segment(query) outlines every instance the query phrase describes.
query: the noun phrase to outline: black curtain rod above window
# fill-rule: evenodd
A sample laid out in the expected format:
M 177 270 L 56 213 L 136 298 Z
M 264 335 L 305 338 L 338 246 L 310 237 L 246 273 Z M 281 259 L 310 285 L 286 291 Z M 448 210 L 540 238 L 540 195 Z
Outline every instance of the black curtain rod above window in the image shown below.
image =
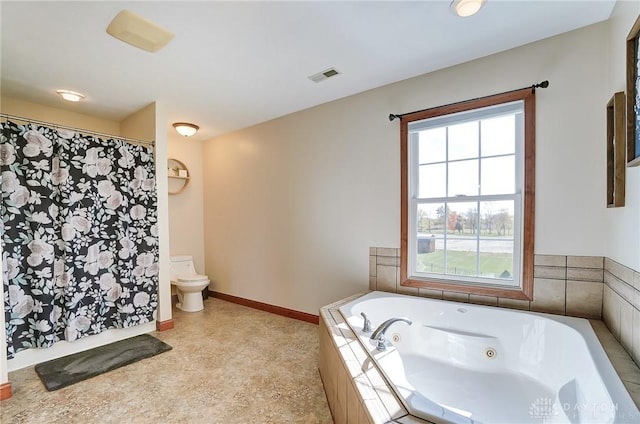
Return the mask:
M 501 93 L 497 94 L 505 94 L 530 88 L 531 88 L 534 92 L 536 88 L 546 88 L 550 85 L 548 79 L 533 85 L 529 87 L 525 87 L 518 89 L 508 91 Z M 389 121 L 393 121 L 397 118 L 399 119 L 404 116 L 419 112 L 423 112 L 435 108 L 429 108 L 415 111 L 402 114 L 395 114 L 391 113 L 388 116 Z M 476 100 L 479 98 L 475 98 L 477 99 L 465 100 L 460 102 L 452 103 L 451 105 L 468 102 L 469 101 Z M 441 107 L 440 105 L 436 107 Z

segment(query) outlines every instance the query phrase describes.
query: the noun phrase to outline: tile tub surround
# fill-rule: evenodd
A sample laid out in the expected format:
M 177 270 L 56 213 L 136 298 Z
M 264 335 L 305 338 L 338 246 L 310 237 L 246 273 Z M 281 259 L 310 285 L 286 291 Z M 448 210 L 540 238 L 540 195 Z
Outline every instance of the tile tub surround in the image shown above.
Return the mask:
M 339 307 L 366 293 L 357 294 L 320 309 L 320 357 L 319 368 L 329 405 L 335 424 L 396 423 L 402 424 L 415 423 L 430 423 L 408 413 L 384 378 L 374 366 L 354 334 L 344 321 L 339 311 Z M 589 320 L 605 351 L 636 405 L 640 407 L 640 370 L 610 332 L 601 320 Z
M 603 319 L 613 335 L 636 362 L 640 365 L 640 272 L 622 265 L 608 258 L 605 258 L 604 265 Z
M 590 319 L 603 320 L 611 332 L 627 351 L 636 363 L 640 365 L 640 272 L 626 267 L 606 257 L 549 255 L 538 254 L 534 255 L 534 300 L 528 301 L 493 297 L 400 286 L 400 249 L 370 247 L 369 289 L 455 301 L 564 315 Z
M 485 305 L 502 307 L 594 319 L 602 319 L 604 257 L 545 255 L 535 254 L 534 259 L 534 299 L 530 301 L 469 294 L 411 287 L 400 286 L 400 248 L 370 247 L 369 289 L 404 294 Z

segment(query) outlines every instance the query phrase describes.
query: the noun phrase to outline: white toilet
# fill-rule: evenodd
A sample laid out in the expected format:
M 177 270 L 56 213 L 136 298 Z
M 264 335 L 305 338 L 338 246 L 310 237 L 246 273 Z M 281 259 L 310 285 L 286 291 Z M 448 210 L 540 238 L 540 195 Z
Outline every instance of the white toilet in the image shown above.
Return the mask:
M 206 275 L 200 275 L 196 273 L 193 261 L 192 256 L 171 256 L 171 269 L 170 274 L 171 284 L 175 287 L 178 298 L 178 303 L 176 306 L 180 309 L 187 312 L 196 312 L 204 309 L 202 291 L 208 286 L 210 281 Z

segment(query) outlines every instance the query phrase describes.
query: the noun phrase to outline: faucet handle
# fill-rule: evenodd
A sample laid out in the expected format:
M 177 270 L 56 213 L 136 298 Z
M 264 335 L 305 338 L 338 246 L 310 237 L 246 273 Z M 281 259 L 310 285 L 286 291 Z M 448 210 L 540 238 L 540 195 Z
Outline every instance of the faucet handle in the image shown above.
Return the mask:
M 364 323 L 362 331 L 365 333 L 368 333 L 372 331 L 371 327 L 371 323 L 364 312 L 361 312 L 361 315 L 364 319 Z

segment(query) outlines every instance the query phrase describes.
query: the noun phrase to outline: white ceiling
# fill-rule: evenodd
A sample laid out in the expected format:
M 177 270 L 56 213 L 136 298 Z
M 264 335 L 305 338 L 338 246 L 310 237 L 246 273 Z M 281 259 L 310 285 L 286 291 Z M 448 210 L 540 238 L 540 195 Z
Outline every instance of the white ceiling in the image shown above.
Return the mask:
M 154 100 L 168 104 L 168 122 L 186 121 L 198 124 L 202 130 L 193 138 L 202 140 L 333 100 L 511 48 L 607 19 L 616 1 L 571 0 L 567 1 L 515 0 L 489 0 L 478 14 L 469 18 L 458 18 L 449 9 L 450 0 L 408 2 L 404 1 L 291 1 L 220 2 L 214 1 L 133 1 L 1 2 L 1 90 L 4 95 L 119 121 Z M 176 37 L 158 53 L 149 53 L 112 38 L 104 31 L 112 18 L 122 9 L 128 9 L 172 31 Z M 78 104 L 66 103 L 55 94 L 55 89 L 69 89 L 86 94 L 86 99 Z M 317 84 L 306 78 L 330 67 L 336 67 L 342 74 Z

